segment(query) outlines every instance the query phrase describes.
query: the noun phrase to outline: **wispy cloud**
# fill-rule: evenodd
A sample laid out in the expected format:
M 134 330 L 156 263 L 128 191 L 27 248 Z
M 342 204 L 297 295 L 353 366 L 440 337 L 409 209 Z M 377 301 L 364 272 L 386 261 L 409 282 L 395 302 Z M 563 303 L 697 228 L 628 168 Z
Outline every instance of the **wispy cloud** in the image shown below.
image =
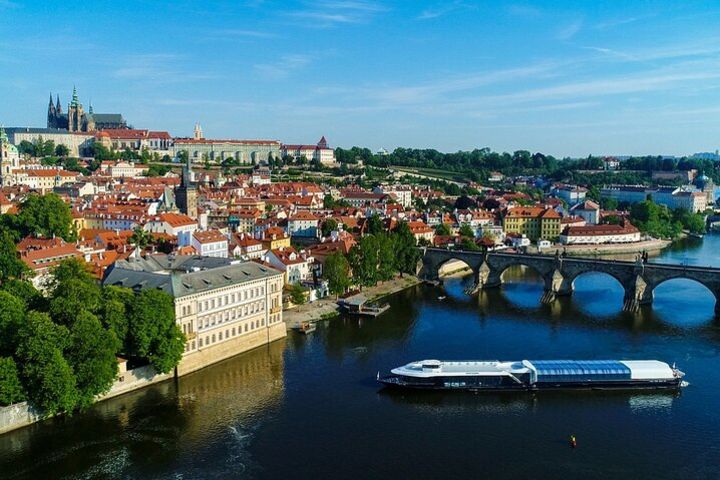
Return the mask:
M 601 22 L 596 24 L 593 28 L 601 30 L 630 24 L 636 22 L 640 20 L 646 19 L 655 15 L 644 15 L 642 16 L 638 16 L 619 18 L 614 19 Z
M 420 13 L 417 18 L 419 20 L 425 20 L 437 18 L 459 10 L 472 9 L 476 8 L 475 6 L 466 4 L 466 3 L 460 0 L 456 0 L 451 2 L 446 2 L 427 8 Z
M 618 59 L 641 62 L 645 61 L 664 60 L 687 58 L 713 57 L 720 54 L 720 38 L 706 38 L 701 42 L 694 42 L 685 44 L 659 45 L 648 48 L 620 50 L 612 48 L 593 46 L 587 46 L 582 48 L 600 53 Z
M 584 23 L 583 19 L 576 19 L 570 23 L 559 28 L 556 33 L 556 38 L 563 40 L 568 40 L 575 36 L 582 28 Z
M 311 63 L 312 59 L 311 55 L 301 54 L 289 54 L 281 57 L 279 61 L 270 63 L 255 64 L 253 68 L 257 73 L 264 77 L 279 78 L 283 78 Z
M 529 66 L 471 74 L 450 78 L 445 77 L 436 81 L 429 82 L 420 85 L 395 87 L 379 86 L 371 88 L 360 89 L 367 97 L 397 105 L 404 104 L 415 104 L 434 101 L 444 95 L 469 91 L 493 84 L 501 84 L 525 78 L 537 78 L 552 74 L 560 65 L 556 63 L 549 62 Z
M 190 71 L 183 67 L 183 57 L 179 55 L 167 53 L 156 53 L 154 54 L 148 54 L 134 55 L 118 62 L 120 66 L 114 69 L 111 73 L 113 77 L 130 81 L 140 80 L 145 82 L 162 83 L 171 83 L 195 80 L 202 80 L 216 78 L 216 76 L 210 73 L 198 73 L 194 71 Z
M 377 14 L 388 9 L 384 6 L 376 2 L 361 0 L 328 0 L 309 5 L 306 9 L 288 12 L 287 16 L 300 20 L 309 20 L 313 23 L 303 22 L 301 26 L 319 28 L 327 28 L 336 26 L 342 24 L 353 24 L 364 23 L 370 20 Z
M 219 29 L 212 32 L 214 36 L 224 37 L 253 38 L 276 38 L 279 36 L 275 33 L 260 30 L 240 29 Z

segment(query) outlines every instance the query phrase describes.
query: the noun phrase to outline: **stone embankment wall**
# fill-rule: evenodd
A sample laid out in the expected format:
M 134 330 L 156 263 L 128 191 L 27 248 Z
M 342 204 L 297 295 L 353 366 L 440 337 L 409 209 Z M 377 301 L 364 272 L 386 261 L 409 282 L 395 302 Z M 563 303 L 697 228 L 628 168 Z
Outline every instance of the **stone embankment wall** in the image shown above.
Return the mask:
M 118 380 L 114 383 L 109 392 L 97 400 L 100 401 L 104 400 L 153 384 L 158 383 L 173 378 L 173 374 L 157 374 L 153 367 L 149 366 L 145 366 L 130 370 L 120 373 Z M 9 431 L 29 425 L 38 421 L 43 418 L 41 413 L 33 408 L 26 402 L 22 402 L 5 407 L 0 407 L 0 434 Z
M 222 360 L 270 343 L 286 336 L 285 322 L 279 322 L 269 328 L 230 340 L 208 349 L 199 351 L 183 359 L 177 367 L 177 375 L 181 376 L 200 369 Z M 104 400 L 154 384 L 174 378 L 174 373 L 162 374 L 157 374 L 152 366 L 145 366 L 134 369 L 120 372 L 117 380 L 113 385 L 108 393 L 102 396 L 98 401 Z M 42 414 L 30 406 L 25 402 L 4 407 L 0 407 L 0 434 L 30 425 L 42 419 Z

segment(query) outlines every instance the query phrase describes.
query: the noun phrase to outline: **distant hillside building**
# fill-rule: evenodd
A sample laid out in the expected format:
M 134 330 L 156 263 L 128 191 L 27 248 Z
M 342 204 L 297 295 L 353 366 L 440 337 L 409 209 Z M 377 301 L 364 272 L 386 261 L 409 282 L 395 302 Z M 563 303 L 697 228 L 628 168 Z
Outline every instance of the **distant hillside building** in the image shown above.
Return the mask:
M 243 164 L 266 162 L 271 157 L 280 157 L 281 147 L 281 142 L 274 140 L 247 140 L 225 139 L 208 139 L 204 138 L 201 126 L 197 123 L 194 128 L 194 138 L 176 138 L 171 147 L 171 156 L 178 158 L 181 152 L 187 152 L 189 160 L 199 163 L 205 160 L 213 161 L 236 160 Z
M 127 124 L 121 114 L 114 113 L 110 114 L 94 113 L 92 105 L 89 106 L 89 111 L 85 113 L 83 105 L 79 102 L 75 86 L 73 89 L 72 100 L 69 104 L 67 113 L 63 113 L 61 104 L 58 94 L 55 104 L 51 93 L 47 115 L 47 128 L 65 130 L 72 132 L 91 132 L 108 129 L 123 129 L 127 128 Z
M 305 157 L 308 161 L 321 163 L 327 165 L 335 163 L 335 157 L 334 150 L 329 147 L 327 141 L 323 135 L 317 144 L 313 145 L 298 145 L 284 144 L 282 147 L 282 157 L 290 157 L 296 160 Z

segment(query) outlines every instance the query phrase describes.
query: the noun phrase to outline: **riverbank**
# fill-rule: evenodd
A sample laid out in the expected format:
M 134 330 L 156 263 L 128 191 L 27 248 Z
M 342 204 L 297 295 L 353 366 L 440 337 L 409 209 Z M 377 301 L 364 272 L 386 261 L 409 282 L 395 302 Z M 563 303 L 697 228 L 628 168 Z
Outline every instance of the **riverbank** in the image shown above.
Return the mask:
M 305 305 L 289 310 L 283 312 L 283 316 L 286 326 L 289 330 L 295 328 L 302 322 L 315 322 L 326 319 L 332 318 L 339 315 L 339 309 L 336 298 L 332 295 L 309 304 Z M 421 280 L 414 276 L 405 275 L 404 277 L 397 277 L 389 281 L 380 283 L 376 286 L 363 288 L 362 294 L 371 301 L 376 301 L 382 298 L 414 286 L 422 282 Z
M 543 249 L 542 253 L 547 254 L 551 254 L 558 250 L 572 256 L 592 256 L 615 255 L 623 255 L 636 254 L 645 251 L 651 254 L 656 254 L 669 246 L 673 242 L 669 240 L 653 239 L 644 241 L 625 244 L 575 245 L 554 245 L 551 247 Z

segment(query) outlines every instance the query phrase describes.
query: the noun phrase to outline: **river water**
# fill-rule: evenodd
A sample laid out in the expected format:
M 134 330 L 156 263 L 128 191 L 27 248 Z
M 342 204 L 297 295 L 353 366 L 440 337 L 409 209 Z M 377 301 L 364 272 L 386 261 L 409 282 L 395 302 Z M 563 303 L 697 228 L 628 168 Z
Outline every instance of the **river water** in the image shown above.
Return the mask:
M 589 273 L 577 279 L 575 294 L 548 307 L 539 304 L 543 286 L 533 272 L 520 268 L 506 271 L 503 289 L 484 292 L 474 299 L 463 295 L 463 279 L 448 280 L 444 289 L 420 286 L 391 297 L 392 310 L 375 320 L 339 319 L 322 323 L 316 332 L 307 337 L 292 333 L 286 339 L 210 367 L 192 375 L 97 404 L 87 412 L 48 421 L 0 437 L 0 478 L 149 478 L 172 479 L 219 478 L 393 478 L 538 478 L 720 479 L 720 323 L 714 319 L 714 297 L 704 287 L 687 280 L 672 280 L 656 288 L 655 304 L 637 314 L 622 314 L 622 288 L 612 277 Z M 686 372 L 690 385 L 680 393 L 551 392 L 536 394 L 484 394 L 381 391 L 374 380 L 377 372 L 422 358 L 471 359 L 575 358 L 580 359 L 659 359 L 675 363 Z M 652 261 L 720 266 L 720 236 L 709 235 L 703 240 L 688 239 L 677 244 Z M 578 449 L 568 448 L 569 435 L 577 436 Z

